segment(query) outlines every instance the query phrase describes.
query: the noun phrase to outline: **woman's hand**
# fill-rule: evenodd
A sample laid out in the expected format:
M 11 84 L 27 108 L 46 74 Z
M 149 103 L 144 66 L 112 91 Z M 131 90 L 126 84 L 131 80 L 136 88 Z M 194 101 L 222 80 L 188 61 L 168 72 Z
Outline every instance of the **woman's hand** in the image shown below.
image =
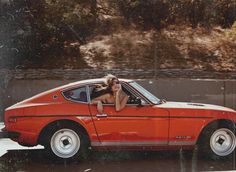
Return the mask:
M 119 84 L 118 89 L 119 94 L 122 90 L 121 84 Z
M 121 84 L 117 84 L 114 90 L 114 91 L 116 94 L 121 92 L 122 90 Z

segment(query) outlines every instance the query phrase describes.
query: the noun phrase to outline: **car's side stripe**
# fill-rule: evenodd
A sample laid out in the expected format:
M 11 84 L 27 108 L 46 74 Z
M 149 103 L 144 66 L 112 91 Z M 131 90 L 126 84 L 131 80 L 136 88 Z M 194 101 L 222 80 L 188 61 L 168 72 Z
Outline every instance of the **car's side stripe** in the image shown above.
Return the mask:
M 91 115 L 31 115 L 27 116 L 29 115 L 25 116 L 21 115 L 23 116 L 12 116 L 10 117 L 19 118 L 36 118 L 40 117 L 38 118 L 47 117 L 91 117 Z
M 170 118 L 212 118 L 214 117 L 202 116 L 170 116 Z
M 117 116 L 119 115 L 113 116 L 114 115 L 110 116 L 108 114 L 107 118 L 212 118 L 214 117 L 199 116 L 125 116 L 121 115 L 123 116 Z
M 108 114 L 107 118 L 197 118 L 197 119 L 199 118 L 203 118 L 204 119 L 206 118 L 209 119 L 214 117 L 202 116 L 130 116 L 126 115 L 128 116 L 121 115 L 123 116 L 115 115 L 115 116 L 113 115 L 109 116 Z M 31 118 L 36 117 L 34 118 L 39 117 L 91 117 L 91 115 L 83 115 L 77 114 L 79 115 L 33 115 L 25 116 L 27 115 L 23 116 L 25 115 L 19 116 L 13 116 L 11 117 L 18 118 L 27 118 L 27 117 Z M 93 117 L 95 117 L 94 115 Z

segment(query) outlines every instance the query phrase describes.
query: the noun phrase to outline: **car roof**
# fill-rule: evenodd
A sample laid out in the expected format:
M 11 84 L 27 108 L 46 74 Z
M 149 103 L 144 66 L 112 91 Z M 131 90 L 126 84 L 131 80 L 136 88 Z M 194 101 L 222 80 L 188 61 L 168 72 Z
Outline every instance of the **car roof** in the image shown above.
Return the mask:
M 94 79 L 90 79 L 78 81 L 66 84 L 67 85 L 63 85 L 49 90 L 42 93 L 47 93 L 52 92 L 58 90 L 65 90 L 76 87 L 77 86 L 81 85 L 85 85 L 89 84 L 98 83 L 105 82 L 105 78 L 98 78 Z M 119 78 L 119 81 L 124 82 L 132 82 L 133 80 L 128 79 L 124 79 L 120 78 L 122 79 Z
M 68 84 L 63 86 L 64 87 L 68 87 L 78 85 L 84 85 L 88 84 L 92 83 L 90 84 L 94 83 L 105 82 L 105 78 L 98 78 L 94 79 L 91 79 L 83 80 L 71 83 Z M 134 80 L 127 79 L 119 78 L 119 81 L 124 82 L 131 82 Z
M 16 104 L 23 103 L 30 101 L 34 99 L 51 93 L 55 91 L 61 91 L 70 89 L 81 85 L 85 85 L 89 84 L 105 82 L 105 78 L 98 78 L 94 79 L 91 79 L 83 80 L 75 82 L 70 83 L 65 85 L 54 88 L 40 93 L 34 96 L 22 101 Z M 124 79 L 119 79 L 119 81 L 124 82 L 131 82 L 134 80 Z

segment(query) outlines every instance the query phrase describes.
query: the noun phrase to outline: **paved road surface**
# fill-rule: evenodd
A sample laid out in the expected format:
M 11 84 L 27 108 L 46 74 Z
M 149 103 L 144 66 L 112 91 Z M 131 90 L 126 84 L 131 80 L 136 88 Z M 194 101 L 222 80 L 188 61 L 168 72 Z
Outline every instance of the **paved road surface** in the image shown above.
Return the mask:
M 132 152 L 128 151 L 110 152 L 92 152 L 91 157 L 86 160 L 73 162 L 59 162 L 46 158 L 43 147 L 39 146 L 31 148 L 23 147 L 14 142 L 9 139 L 0 139 L 0 172 L 6 172 L 16 171 L 21 172 L 25 171 L 52 172 L 56 171 L 57 172 L 91 172 L 151 172 L 158 171 L 162 172 L 177 171 L 184 172 L 207 171 L 236 170 L 234 157 L 228 160 L 217 160 L 201 159 L 197 158 L 197 151 L 170 151 L 148 152 Z M 0 123 L 0 129 L 3 127 Z

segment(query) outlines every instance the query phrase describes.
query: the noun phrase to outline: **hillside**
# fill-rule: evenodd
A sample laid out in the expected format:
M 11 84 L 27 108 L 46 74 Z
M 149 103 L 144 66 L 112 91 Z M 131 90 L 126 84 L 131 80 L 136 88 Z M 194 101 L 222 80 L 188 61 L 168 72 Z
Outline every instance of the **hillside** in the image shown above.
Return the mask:
M 154 1 L 126 0 L 122 1 L 106 0 L 75 1 L 75 0 L 68 1 L 64 0 L 59 1 L 45 0 L 41 0 L 36 4 L 31 1 L 6 1 L 0 1 L 1 8 L 0 29 L 0 69 L 84 69 L 88 68 L 93 69 L 186 69 L 227 72 L 228 71 L 236 72 L 236 19 L 234 1 L 228 0 L 207 2 L 202 0 L 166 1 L 162 0 Z
M 200 27 L 193 29 L 187 26 L 178 26 L 170 26 L 158 32 L 154 30 L 145 31 L 141 31 L 134 28 L 123 29 L 109 35 L 97 35 L 91 39 L 88 43 L 80 47 L 81 55 L 84 60 L 90 67 L 107 69 L 114 68 L 136 68 L 149 69 L 153 67 L 164 69 L 193 69 L 215 71 L 236 71 L 236 42 L 230 34 L 233 31 L 229 29 L 214 28 L 210 31 Z

